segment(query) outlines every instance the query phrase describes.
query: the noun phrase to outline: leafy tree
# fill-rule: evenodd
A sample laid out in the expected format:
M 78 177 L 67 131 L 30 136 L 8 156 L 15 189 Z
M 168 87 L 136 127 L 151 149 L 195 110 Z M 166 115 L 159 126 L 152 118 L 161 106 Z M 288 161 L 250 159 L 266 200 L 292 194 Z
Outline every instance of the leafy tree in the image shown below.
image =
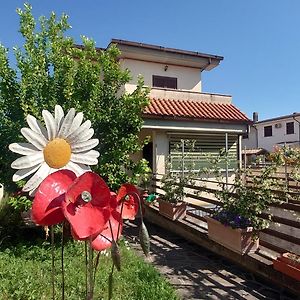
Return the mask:
M 148 105 L 148 90 L 143 87 L 143 82 L 140 78 L 136 89 L 132 94 L 122 92 L 122 88 L 130 79 L 130 74 L 128 70 L 122 70 L 118 61 L 119 51 L 115 45 L 105 50 L 96 49 L 94 41 L 82 36 L 82 46 L 75 46 L 72 38 L 65 36 L 65 32 L 70 28 L 67 15 L 62 15 L 58 20 L 54 12 L 48 18 L 41 16 L 37 22 L 32 14 L 32 9 L 29 4 L 25 4 L 23 9 L 17 9 L 20 20 L 20 32 L 24 39 L 23 47 L 14 49 L 17 64 L 12 68 L 8 58 L 8 49 L 0 45 L 0 181 L 8 187 L 13 188 L 11 180 L 13 172 L 10 168 L 10 163 L 17 157 L 8 150 L 9 143 L 24 140 L 20 133 L 20 129 L 26 125 L 25 116 L 30 113 L 42 121 L 41 112 L 43 108 L 53 112 L 55 104 L 60 104 L 65 111 L 72 107 L 79 111 L 83 111 L 86 118 L 91 120 L 95 131 L 95 135 L 100 141 L 98 148 L 100 155 L 99 164 L 94 169 L 105 178 L 114 190 L 122 183 L 127 181 L 136 182 L 140 176 L 149 170 L 145 161 L 134 162 L 131 158 L 131 154 L 141 150 L 144 142 L 139 142 L 138 136 L 143 122 L 141 115 L 144 107 Z

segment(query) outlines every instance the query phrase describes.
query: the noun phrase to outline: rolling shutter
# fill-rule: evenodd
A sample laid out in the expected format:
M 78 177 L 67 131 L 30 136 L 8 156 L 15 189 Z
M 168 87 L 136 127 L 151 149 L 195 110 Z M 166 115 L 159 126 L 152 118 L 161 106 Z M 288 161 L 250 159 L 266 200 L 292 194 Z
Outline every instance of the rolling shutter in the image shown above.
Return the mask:
M 226 145 L 225 134 L 200 134 L 196 136 L 186 137 L 183 138 L 179 136 L 170 136 L 169 145 L 171 169 L 173 171 L 182 171 L 182 167 L 186 170 L 192 170 L 196 172 L 205 167 L 209 167 L 208 157 L 217 157 L 221 151 L 225 152 Z M 234 135 L 228 134 L 228 169 L 236 169 L 238 166 L 238 153 L 237 148 L 238 136 Z M 225 169 L 226 167 L 225 158 L 221 163 L 220 167 Z

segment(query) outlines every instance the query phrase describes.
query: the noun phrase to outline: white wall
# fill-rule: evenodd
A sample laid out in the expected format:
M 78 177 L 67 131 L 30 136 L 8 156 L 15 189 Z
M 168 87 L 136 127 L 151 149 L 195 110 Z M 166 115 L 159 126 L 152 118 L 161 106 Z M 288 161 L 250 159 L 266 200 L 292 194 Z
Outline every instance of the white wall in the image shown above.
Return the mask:
M 274 150 L 274 146 L 279 144 L 279 145 L 283 146 L 286 141 L 287 146 L 288 145 L 299 145 L 299 124 L 292 118 L 286 118 L 288 119 L 265 122 L 261 124 L 257 124 L 258 138 L 258 144 L 260 148 L 263 148 L 269 151 L 273 151 Z M 286 134 L 286 123 L 289 122 L 294 122 L 294 134 Z M 269 126 L 271 125 L 272 127 L 272 136 L 270 137 L 265 137 L 264 134 L 264 128 L 265 126 Z M 275 124 L 281 124 L 281 128 L 275 128 Z
M 244 139 L 242 143 L 244 148 L 245 144 L 247 148 L 263 148 L 271 152 L 274 151 L 274 148 L 276 145 L 283 146 L 285 142 L 287 146 L 299 146 L 299 124 L 292 118 L 287 118 L 285 119 L 268 121 L 256 124 L 254 125 L 257 129 L 257 134 L 255 129 L 251 127 L 251 134 L 249 135 L 249 139 Z M 286 134 L 286 123 L 294 121 L 294 134 Z M 272 126 L 272 136 L 268 137 L 264 136 L 264 126 Z M 281 124 L 279 128 L 275 128 L 275 124 Z M 256 139 L 256 133 L 257 135 L 257 142 Z
M 154 168 L 154 172 L 155 172 L 159 174 L 165 174 L 165 168 L 167 161 L 169 153 L 169 140 L 167 134 L 163 131 L 154 131 L 153 134 L 153 142 Z
M 152 75 L 155 75 L 171 77 L 177 77 L 177 86 L 178 90 L 189 90 L 197 92 L 201 92 L 201 74 L 199 69 L 187 67 L 168 65 L 167 71 L 164 70 L 166 64 L 157 63 L 151 62 L 140 61 L 131 59 L 122 59 L 120 62 L 122 68 L 127 68 L 131 71 L 132 80 L 124 86 L 127 92 L 133 92 L 135 88 L 138 76 L 140 73 L 143 77 L 146 86 L 152 87 Z

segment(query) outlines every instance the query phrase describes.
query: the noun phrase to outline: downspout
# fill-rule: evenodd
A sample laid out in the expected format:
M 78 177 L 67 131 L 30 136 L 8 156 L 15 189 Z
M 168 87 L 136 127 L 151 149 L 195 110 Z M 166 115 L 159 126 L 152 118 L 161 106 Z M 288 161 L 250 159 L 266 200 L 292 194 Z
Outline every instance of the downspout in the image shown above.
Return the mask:
M 298 129 L 299 143 L 299 147 L 300 145 L 300 123 L 295 117 L 294 115 L 293 118 L 298 124 Z

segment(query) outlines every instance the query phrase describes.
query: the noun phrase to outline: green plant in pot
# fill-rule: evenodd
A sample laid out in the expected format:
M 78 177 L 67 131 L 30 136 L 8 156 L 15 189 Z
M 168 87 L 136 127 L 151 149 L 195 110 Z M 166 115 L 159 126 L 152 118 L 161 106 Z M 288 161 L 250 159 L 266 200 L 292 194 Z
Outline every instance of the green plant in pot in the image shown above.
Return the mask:
M 187 205 L 184 201 L 185 195 L 186 197 L 186 192 L 185 187 L 193 184 L 193 175 L 191 171 L 187 170 L 184 172 L 179 172 L 181 173 L 171 171 L 171 166 L 169 163 L 168 165 L 166 174 L 162 178 L 162 189 L 164 190 L 164 194 L 159 197 L 159 213 L 170 219 L 174 220 L 183 219 L 186 215 L 186 211 Z
M 257 250 L 259 244 L 258 237 L 259 231 L 269 226 L 269 220 L 263 219 L 261 216 L 262 213 L 267 211 L 270 204 L 278 201 L 274 192 L 278 186 L 278 181 L 271 176 L 276 172 L 277 165 L 267 166 L 261 171 L 259 176 L 251 176 L 252 180 L 251 184 L 246 184 L 245 178 L 250 175 L 251 171 L 250 169 L 235 171 L 234 184 L 226 184 L 222 175 L 222 171 L 220 161 L 226 159 L 226 154 L 220 154 L 218 158 L 211 160 L 211 168 L 205 171 L 214 174 L 218 184 L 218 189 L 214 191 L 215 197 L 220 201 L 220 205 L 214 209 L 210 217 L 207 218 L 208 226 L 208 234 L 210 238 L 230 249 L 241 254 L 253 252 Z

